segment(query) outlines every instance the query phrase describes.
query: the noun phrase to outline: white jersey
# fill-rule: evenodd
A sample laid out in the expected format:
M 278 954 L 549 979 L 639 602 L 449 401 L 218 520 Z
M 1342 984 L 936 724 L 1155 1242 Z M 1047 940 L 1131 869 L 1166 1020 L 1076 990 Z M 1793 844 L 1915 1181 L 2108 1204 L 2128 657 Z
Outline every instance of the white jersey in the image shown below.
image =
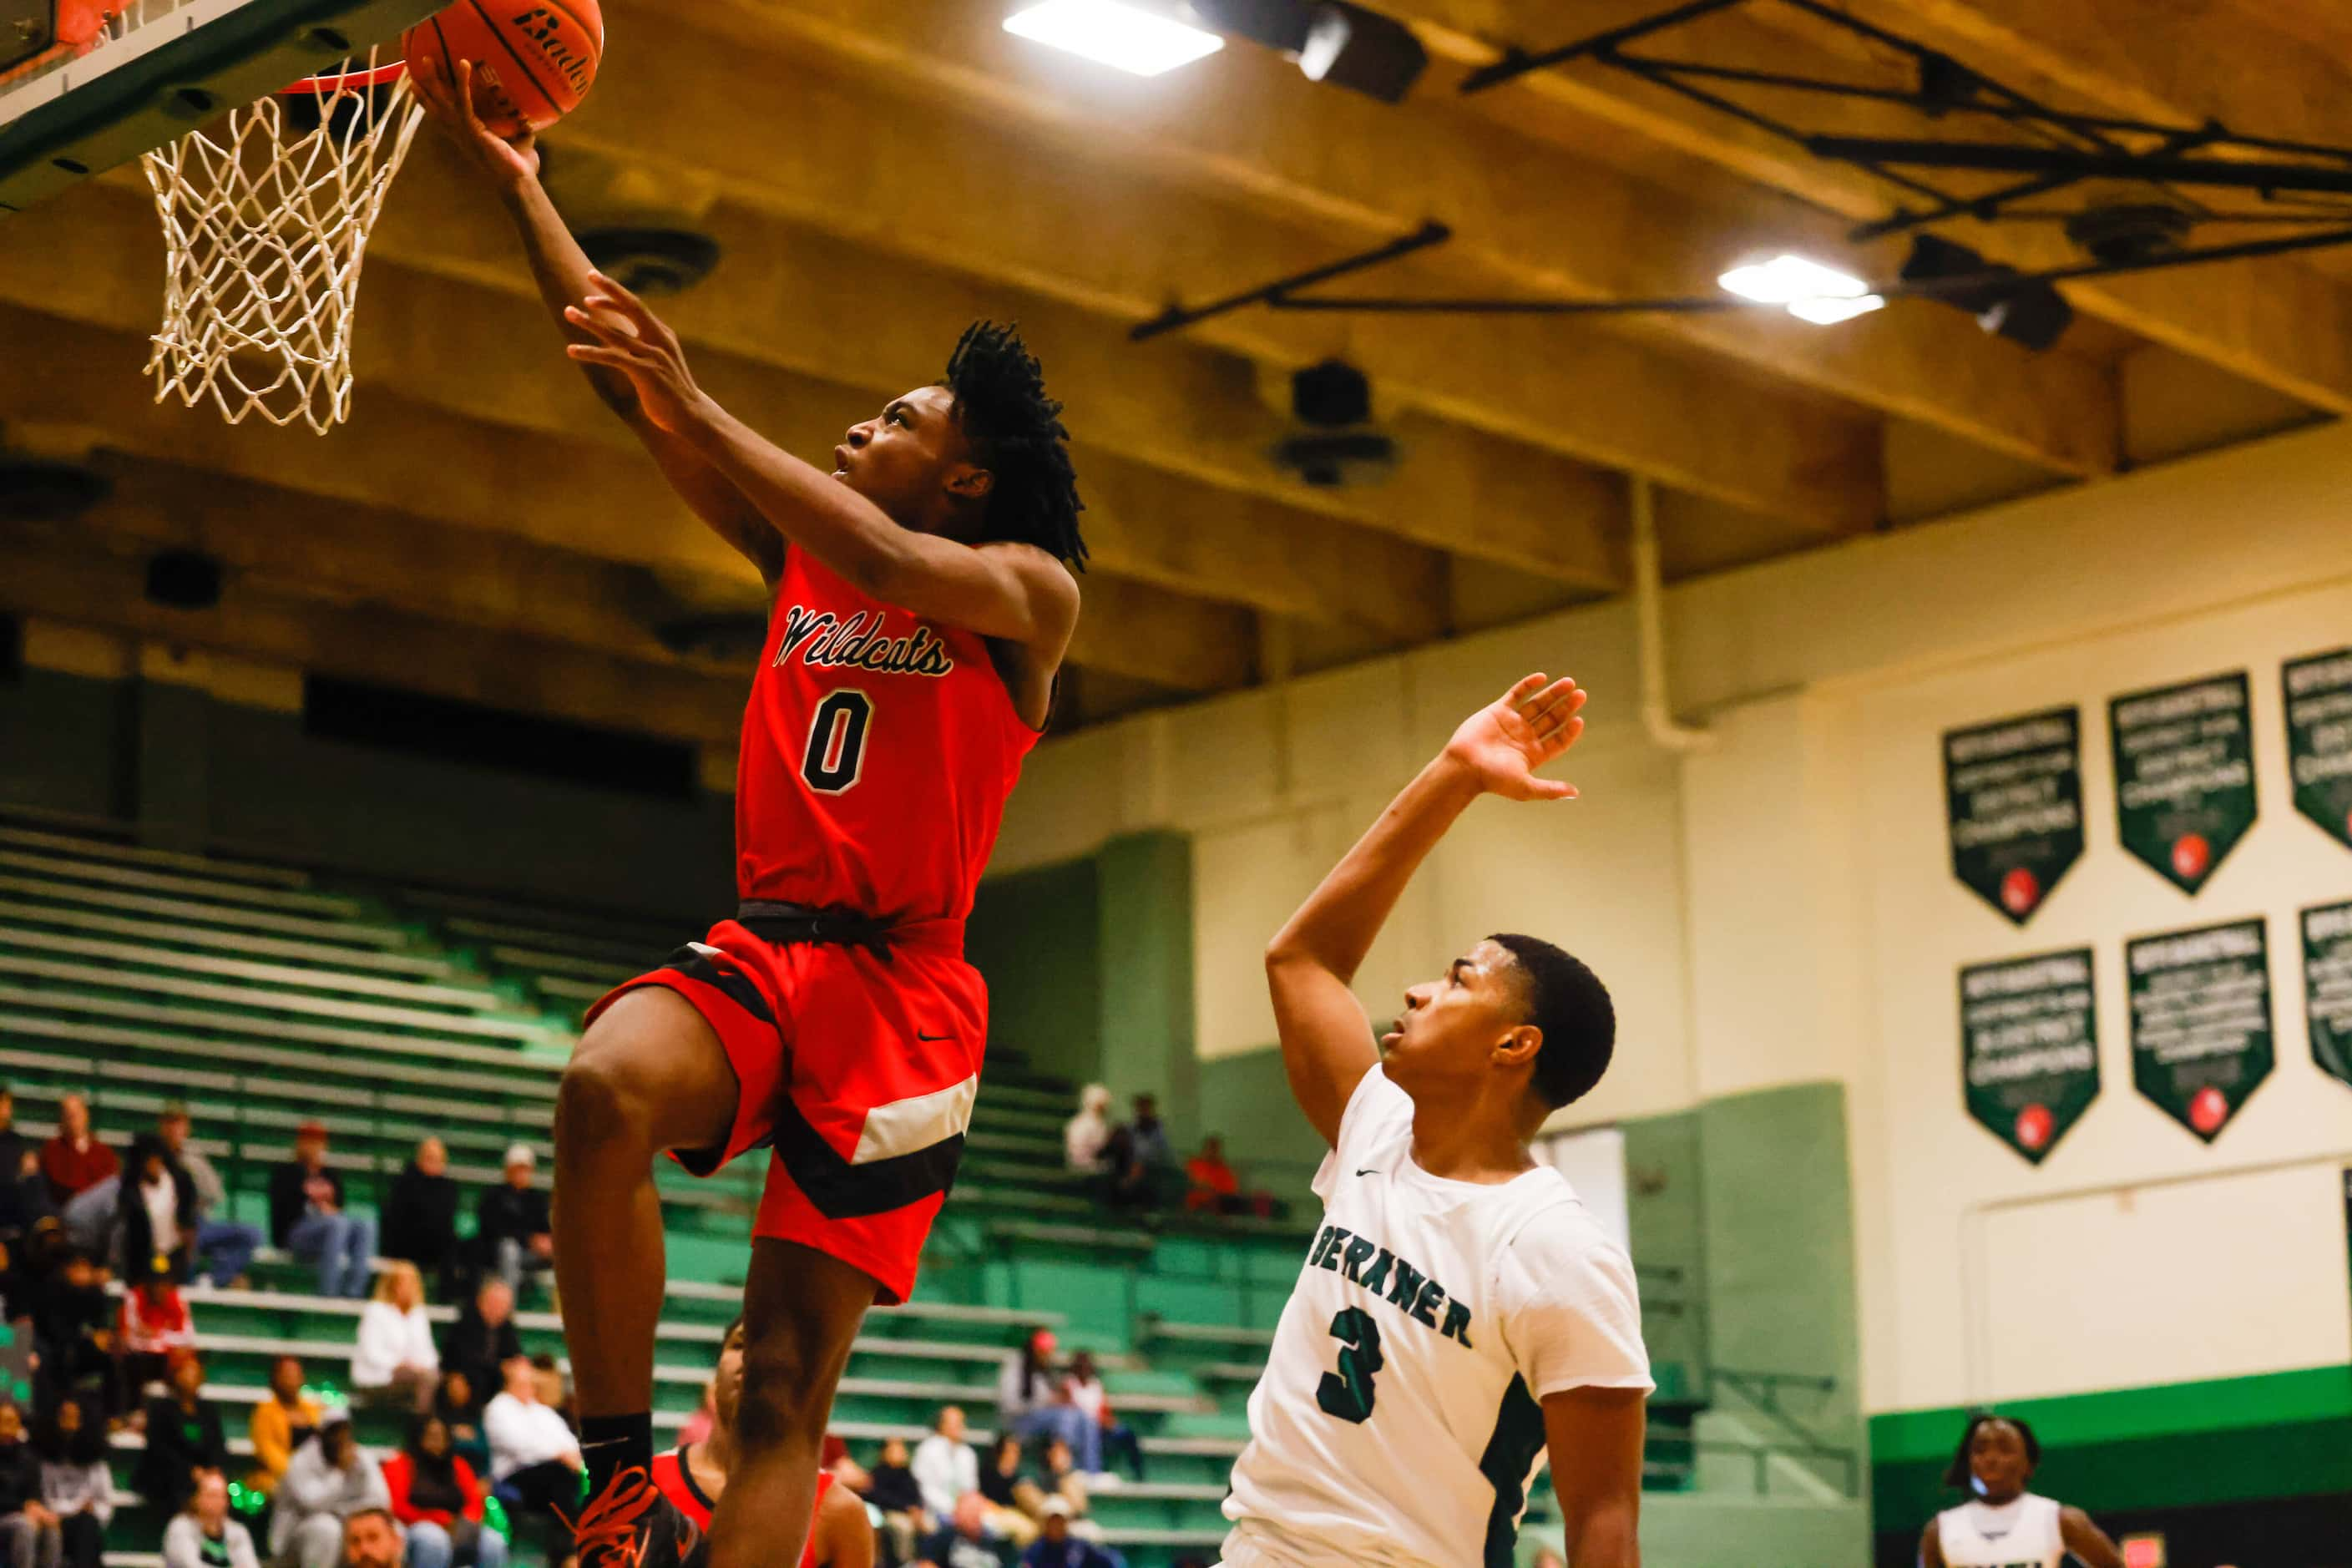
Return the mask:
M 1411 1160 L 1413 1102 L 1375 1066 L 1349 1099 L 1335 1149 L 1314 1180 L 1326 1211 L 1248 1408 L 1252 1439 L 1237 1461 L 1224 1512 L 1236 1524 L 1223 1549 L 1226 1563 L 1280 1568 L 1346 1563 L 1418 1568 L 1509 1563 L 1528 1488 L 1546 1454 L 1540 1398 L 1576 1386 L 1652 1389 L 1632 1266 L 1556 1170 L 1541 1165 L 1500 1186 L 1433 1178 Z
M 1977 1500 L 1938 1514 L 1937 1525 L 1944 1563 L 1950 1568 L 2063 1568 L 2066 1556 L 2060 1523 L 2061 1505 L 2052 1500 L 2027 1492 L 1997 1508 Z

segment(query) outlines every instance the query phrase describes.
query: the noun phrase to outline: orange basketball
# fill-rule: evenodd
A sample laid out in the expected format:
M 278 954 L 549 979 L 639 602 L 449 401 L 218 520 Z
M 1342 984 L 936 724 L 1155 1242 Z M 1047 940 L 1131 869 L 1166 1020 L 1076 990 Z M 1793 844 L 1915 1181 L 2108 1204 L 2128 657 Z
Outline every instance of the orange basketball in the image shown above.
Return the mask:
M 462 0 L 409 30 L 403 37 L 403 56 L 412 69 L 453 70 L 457 60 L 475 62 L 478 103 L 487 125 L 503 134 L 546 129 L 579 105 L 593 83 L 603 53 L 604 32 L 597 0 Z M 482 81 L 485 70 L 496 75 L 495 88 Z

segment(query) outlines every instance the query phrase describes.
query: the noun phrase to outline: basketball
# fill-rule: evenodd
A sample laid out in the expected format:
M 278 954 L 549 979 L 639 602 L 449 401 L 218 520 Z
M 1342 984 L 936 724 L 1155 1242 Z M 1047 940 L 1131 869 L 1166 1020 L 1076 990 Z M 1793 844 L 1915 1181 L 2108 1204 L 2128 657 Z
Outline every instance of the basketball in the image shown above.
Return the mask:
M 457 61 L 472 59 L 477 68 L 478 102 L 487 125 L 504 135 L 545 130 L 580 105 L 593 80 L 604 51 L 604 27 L 597 0 L 551 0 L 545 4 L 527 4 L 520 0 L 462 0 L 412 28 L 403 37 L 403 57 L 411 68 L 453 71 Z M 495 74 L 495 86 L 481 80 L 485 70 Z

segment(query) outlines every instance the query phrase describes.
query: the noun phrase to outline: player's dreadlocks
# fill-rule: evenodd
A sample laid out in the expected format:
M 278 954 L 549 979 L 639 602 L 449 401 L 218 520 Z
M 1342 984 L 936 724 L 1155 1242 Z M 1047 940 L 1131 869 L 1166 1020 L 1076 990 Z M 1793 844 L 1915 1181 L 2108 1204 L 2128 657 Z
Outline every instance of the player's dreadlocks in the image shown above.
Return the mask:
M 1034 543 L 1081 572 L 1088 552 L 1079 531 L 1078 514 L 1083 510 L 1067 447 L 1067 432 L 1058 418 L 1063 405 L 1045 394 L 1041 366 L 1022 342 L 1016 327 L 979 321 L 966 330 L 951 355 L 942 383 L 953 394 L 956 414 L 981 462 L 994 476 L 988 510 L 992 536 Z

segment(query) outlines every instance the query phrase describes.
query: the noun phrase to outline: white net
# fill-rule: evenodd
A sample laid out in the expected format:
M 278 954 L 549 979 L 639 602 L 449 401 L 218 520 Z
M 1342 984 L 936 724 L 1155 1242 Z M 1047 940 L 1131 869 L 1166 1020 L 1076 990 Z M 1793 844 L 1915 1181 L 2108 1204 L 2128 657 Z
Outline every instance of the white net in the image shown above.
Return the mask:
M 148 368 L 157 381 L 157 402 L 176 394 L 188 407 L 209 399 L 231 425 L 255 413 L 282 427 L 299 420 L 323 435 L 348 417 L 352 384 L 352 331 L 365 247 L 389 189 L 423 118 L 403 73 L 382 68 L 372 50 L 364 67 L 273 96 L 143 157 L 167 245 L 164 312 Z

